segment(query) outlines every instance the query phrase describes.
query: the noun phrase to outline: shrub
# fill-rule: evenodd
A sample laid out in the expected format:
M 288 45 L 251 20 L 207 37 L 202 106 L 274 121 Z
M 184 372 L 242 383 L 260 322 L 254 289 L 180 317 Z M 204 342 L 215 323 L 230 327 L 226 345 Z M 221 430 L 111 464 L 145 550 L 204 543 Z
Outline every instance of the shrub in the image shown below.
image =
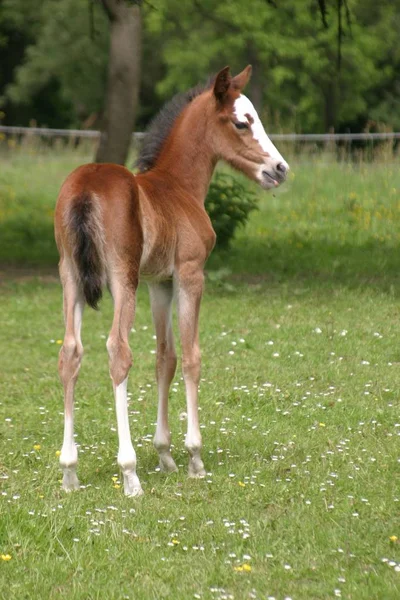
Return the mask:
M 217 247 L 227 247 L 234 236 L 236 229 L 240 226 L 244 226 L 248 219 L 250 212 L 257 208 L 257 197 L 255 193 L 247 188 L 236 177 L 221 172 L 217 172 L 210 185 L 207 197 L 206 196 L 205 207 L 209 215 L 217 236 Z

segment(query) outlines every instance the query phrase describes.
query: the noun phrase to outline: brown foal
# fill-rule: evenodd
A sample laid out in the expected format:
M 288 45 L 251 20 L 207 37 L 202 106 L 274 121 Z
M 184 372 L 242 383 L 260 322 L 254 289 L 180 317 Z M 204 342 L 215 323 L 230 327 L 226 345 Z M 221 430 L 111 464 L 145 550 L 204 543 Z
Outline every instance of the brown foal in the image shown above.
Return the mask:
M 182 367 L 187 399 L 187 432 L 185 444 L 189 454 L 189 476 L 202 477 L 205 473 L 200 454 L 202 445 L 198 414 L 198 387 L 200 375 L 200 356 L 198 323 L 204 276 L 204 265 L 215 243 L 215 233 L 203 205 L 213 171 L 218 160 L 223 159 L 266 189 L 279 185 L 286 177 L 288 165 L 270 141 L 252 104 L 241 92 L 250 78 L 250 65 L 236 77 L 231 77 L 228 67 L 222 70 L 207 87 L 194 89 L 170 102 L 155 120 L 147 137 L 138 163 L 141 173 L 135 176 L 126 168 L 113 164 L 90 164 L 79 167 L 66 179 L 59 194 L 55 216 L 55 236 L 60 255 L 59 267 L 64 297 L 65 336 L 59 359 L 59 371 L 64 390 L 65 415 L 64 436 L 60 460 L 63 471 L 63 489 L 70 491 L 79 487 L 76 471 L 78 455 L 74 440 L 73 417 L 74 391 L 83 353 L 80 331 L 84 303 L 96 308 L 105 284 L 110 288 L 114 304 L 114 316 L 107 344 L 110 371 L 115 397 L 119 442 L 118 463 L 123 473 L 125 495 L 135 496 L 143 493 L 136 471 L 136 455 L 131 440 L 128 416 L 127 381 L 132 359 L 128 338 L 134 320 L 136 291 L 140 276 L 148 280 L 157 344 L 158 415 L 154 442 L 163 472 L 176 471 L 176 466 L 170 451 L 170 433 L 168 423 L 168 397 L 170 385 L 175 373 L 177 361 L 171 324 L 171 307 L 174 294 L 177 300 L 182 356 Z

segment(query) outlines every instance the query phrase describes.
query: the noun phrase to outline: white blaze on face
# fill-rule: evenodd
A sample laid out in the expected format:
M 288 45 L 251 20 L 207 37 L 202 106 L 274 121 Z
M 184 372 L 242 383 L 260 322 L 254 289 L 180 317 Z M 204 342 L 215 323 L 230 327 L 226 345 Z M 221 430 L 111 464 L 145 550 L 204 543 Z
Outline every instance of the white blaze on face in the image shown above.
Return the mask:
M 254 138 L 260 145 L 263 151 L 269 154 L 270 158 L 278 164 L 280 162 L 288 169 L 289 167 L 287 163 L 283 158 L 277 149 L 271 141 L 265 131 L 257 112 L 252 103 L 246 96 L 240 95 L 234 104 L 234 112 L 238 121 L 247 123 L 248 119 L 246 115 L 250 115 L 254 122 L 249 124 Z

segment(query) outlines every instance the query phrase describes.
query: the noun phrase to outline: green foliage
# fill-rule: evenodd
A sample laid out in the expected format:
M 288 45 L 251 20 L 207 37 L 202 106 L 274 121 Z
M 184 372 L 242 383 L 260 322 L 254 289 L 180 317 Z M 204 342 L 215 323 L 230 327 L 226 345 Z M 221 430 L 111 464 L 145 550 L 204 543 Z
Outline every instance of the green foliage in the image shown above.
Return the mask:
M 223 172 L 216 172 L 216 173 L 210 185 L 207 197 L 205 203 L 205 207 L 209 215 L 217 236 L 217 246 L 222 247 L 228 246 L 239 226 L 244 226 L 249 218 L 250 212 L 257 208 L 257 197 L 254 191 L 249 190 L 238 178 Z
M 338 72 L 338 18 L 336 1 L 326 0 L 328 29 L 323 26 L 317 2 L 248 0 L 245 11 L 241 0 L 219 3 L 209 0 L 156 0 L 143 4 L 143 42 L 141 107 L 137 124 L 141 129 L 165 100 L 180 90 L 186 90 L 228 64 L 237 72 L 250 62 L 253 66 L 253 76 L 247 91 L 269 128 L 304 131 L 325 131 L 331 127 L 359 129 L 377 122 L 399 128 L 400 54 L 398 40 L 400 21 L 400 4 L 391 0 L 349 0 L 351 30 L 345 18 L 341 52 L 341 68 Z M 4 0 L 0 8 L 0 62 L 6 65 L 0 74 L 0 93 L 14 124 L 36 119 L 42 124 L 49 124 L 46 117 L 59 125 L 78 125 L 103 108 L 107 65 L 109 24 L 100 2 L 73 0 L 44 0 L 40 3 L 27 3 L 22 0 Z
M 93 10 L 93 29 L 90 22 L 89 3 L 83 3 L 79 0 L 67 0 L 60 2 L 53 0 L 45 0 L 38 9 L 37 19 L 40 24 L 36 26 L 34 42 L 27 47 L 23 63 L 16 69 L 14 82 L 7 87 L 6 94 L 8 99 L 18 104 L 25 104 L 34 96 L 53 82 L 57 82 L 58 96 L 55 101 L 59 103 L 61 113 L 69 107 L 71 125 L 77 125 L 93 113 L 101 111 L 105 86 L 108 46 L 108 25 L 106 16 L 100 8 Z
M 337 47 L 338 19 L 334 4 L 327 2 L 329 27 L 324 28 L 317 10 L 311 11 L 310 3 L 291 0 L 281 0 L 276 7 L 264 0 L 248 0 L 245 11 L 240 0 L 216 4 L 213 0 L 198 2 L 182 2 L 178 0 L 165 0 L 158 3 L 159 10 L 148 12 L 147 29 L 155 37 L 162 37 L 162 56 L 166 66 L 165 75 L 157 85 L 157 90 L 162 98 L 167 98 L 177 89 L 184 89 L 228 63 L 236 72 L 248 63 L 253 63 L 253 76 L 247 92 L 269 126 L 302 131 L 325 131 L 332 127 L 338 129 L 355 123 L 359 127 L 366 123 L 374 109 L 381 120 L 390 125 L 397 117 L 388 110 L 395 102 L 396 87 L 392 81 L 399 82 L 400 74 L 397 43 L 400 13 L 399 7 L 386 0 L 378 4 L 372 1 L 355 0 L 350 4 L 351 33 L 346 27 L 341 49 L 342 59 L 341 70 L 338 72 Z M 179 13 L 179 21 L 173 17 Z

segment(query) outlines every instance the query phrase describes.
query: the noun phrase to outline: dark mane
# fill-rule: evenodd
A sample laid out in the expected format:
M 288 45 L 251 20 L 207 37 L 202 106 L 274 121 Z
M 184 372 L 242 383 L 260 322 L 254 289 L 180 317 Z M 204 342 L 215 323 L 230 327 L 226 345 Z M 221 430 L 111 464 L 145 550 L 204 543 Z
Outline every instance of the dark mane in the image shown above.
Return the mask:
M 146 132 L 135 166 L 138 167 L 140 172 L 146 171 L 152 168 L 155 164 L 160 154 L 162 147 L 168 136 L 175 122 L 185 107 L 197 97 L 211 86 L 212 80 L 211 77 L 206 84 L 199 84 L 188 91 L 176 94 L 172 99 L 165 104 L 151 122 Z

